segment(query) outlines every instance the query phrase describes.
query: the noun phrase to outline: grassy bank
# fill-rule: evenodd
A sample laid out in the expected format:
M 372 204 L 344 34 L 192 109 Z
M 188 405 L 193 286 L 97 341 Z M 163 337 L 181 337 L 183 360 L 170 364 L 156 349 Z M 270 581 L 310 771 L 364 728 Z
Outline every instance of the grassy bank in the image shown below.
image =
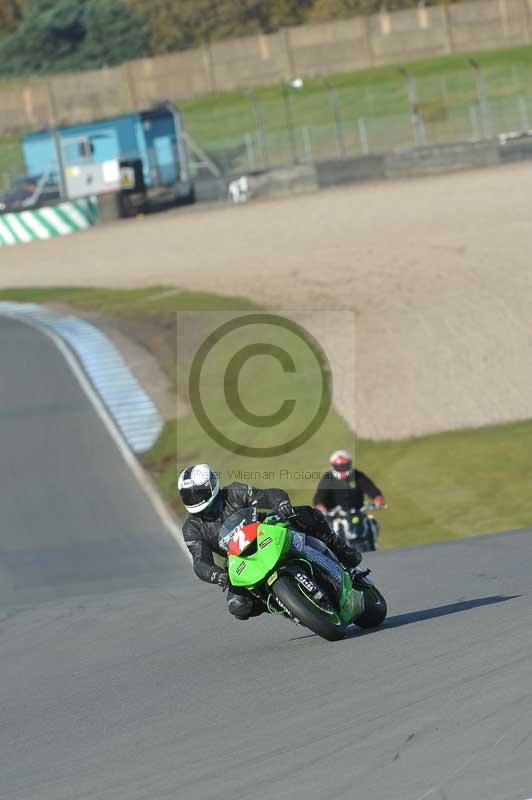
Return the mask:
M 416 88 L 421 102 L 437 97 L 443 97 L 451 106 L 477 96 L 476 74 L 468 62 L 473 57 L 485 71 L 487 97 L 499 97 L 528 94 L 532 91 L 532 47 L 521 47 L 481 51 L 414 61 L 404 65 L 416 81 Z M 411 110 L 405 80 L 399 72 L 400 64 L 328 75 L 328 80 L 340 93 L 340 99 L 350 103 L 350 108 L 343 109 L 347 116 L 391 115 Z M 241 90 L 210 94 L 196 99 L 179 102 L 192 133 L 202 134 L 201 121 L 207 122 L 209 115 L 224 115 L 226 135 L 233 135 L 243 130 L 243 126 L 253 121 L 253 110 L 247 97 Z M 291 93 L 297 123 L 297 112 L 307 111 L 306 122 L 324 120 L 324 101 L 327 97 L 322 82 L 315 78 L 305 78 L 303 88 Z M 283 90 L 280 84 L 254 87 L 255 94 L 265 104 L 274 103 L 279 116 L 273 121 L 284 128 L 285 123 Z M 243 118 L 238 122 L 237 108 Z M 343 94 L 352 90 L 352 95 Z
M 401 546 L 532 525 L 532 513 L 529 506 L 530 480 L 529 462 L 532 437 L 532 420 L 476 430 L 452 432 L 397 442 L 358 441 L 356 447 L 357 465 L 373 476 L 386 494 L 390 507 L 383 516 L 383 546 Z M 212 295 L 177 291 L 155 287 L 136 291 L 116 291 L 89 289 L 12 290 L 0 292 L 0 300 L 9 300 L 64 303 L 74 309 L 91 310 L 123 327 L 151 350 L 175 379 L 176 387 L 183 391 L 180 380 L 186 366 L 186 355 L 179 354 L 176 345 L 176 312 L 256 310 L 252 304 L 239 298 L 224 298 Z M 225 451 L 205 435 L 190 413 L 184 420 L 168 422 L 155 448 L 142 458 L 168 500 L 176 508 L 175 482 L 177 468 L 185 461 L 209 460 L 224 473 L 241 463 L 238 457 Z M 309 470 L 321 471 L 331 449 L 350 438 L 346 423 L 334 412 L 304 450 L 278 458 L 277 466 L 295 470 L 302 465 Z M 279 371 L 263 364 L 260 372 L 271 394 L 278 389 Z M 312 484 L 306 484 L 293 494 L 299 502 L 311 502 Z M 258 391 L 247 398 L 251 408 L 262 402 Z M 230 417 L 223 417 L 220 423 L 230 425 Z M 210 379 L 218 379 L 215 370 Z
M 373 477 L 386 494 L 389 509 L 381 514 L 383 547 L 397 547 L 532 526 L 532 514 L 528 500 L 530 489 L 529 453 L 532 441 L 532 420 L 474 430 L 445 433 L 398 442 L 357 441 L 356 458 L 358 466 Z M 169 423 L 156 446 L 145 458 L 145 462 L 154 475 L 164 495 L 175 507 L 175 468 L 176 424 Z M 311 492 L 303 492 L 300 502 L 311 502 Z M 197 455 L 210 454 L 209 448 L 203 450 L 198 442 Z M 319 466 L 323 469 L 323 457 Z

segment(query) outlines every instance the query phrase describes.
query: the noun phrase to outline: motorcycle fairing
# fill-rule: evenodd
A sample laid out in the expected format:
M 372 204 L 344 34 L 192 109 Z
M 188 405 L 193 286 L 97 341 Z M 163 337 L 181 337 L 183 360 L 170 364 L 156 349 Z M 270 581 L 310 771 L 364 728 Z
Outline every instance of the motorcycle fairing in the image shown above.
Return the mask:
M 264 580 L 274 569 L 284 554 L 290 547 L 292 537 L 289 529 L 278 524 L 274 525 L 263 523 L 258 526 L 257 539 L 257 550 L 253 554 L 246 556 L 229 555 L 228 563 L 230 583 L 234 586 L 249 588 Z

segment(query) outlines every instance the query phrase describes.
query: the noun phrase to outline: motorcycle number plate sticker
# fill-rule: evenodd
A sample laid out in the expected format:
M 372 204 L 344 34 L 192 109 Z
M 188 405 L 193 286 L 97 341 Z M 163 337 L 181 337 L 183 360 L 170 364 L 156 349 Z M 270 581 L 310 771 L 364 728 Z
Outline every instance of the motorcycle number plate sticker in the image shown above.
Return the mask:
M 293 532 L 292 544 L 294 548 L 301 553 L 304 551 L 305 543 L 305 537 L 301 533 Z
M 298 582 L 309 592 L 313 592 L 317 590 L 317 588 L 311 580 L 303 573 L 297 573 L 295 577 Z
M 274 572 L 267 580 L 267 584 L 270 585 L 271 585 L 277 580 L 278 576 L 277 572 Z
M 259 548 L 262 549 L 268 546 L 273 541 L 271 537 L 267 537 L 267 538 L 260 542 L 259 544 Z

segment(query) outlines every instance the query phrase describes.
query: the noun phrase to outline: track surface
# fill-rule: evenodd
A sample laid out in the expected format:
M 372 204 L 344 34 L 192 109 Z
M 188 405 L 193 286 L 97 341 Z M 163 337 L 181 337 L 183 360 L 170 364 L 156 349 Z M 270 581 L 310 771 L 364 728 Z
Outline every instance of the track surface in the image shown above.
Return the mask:
M 1 360 L 0 365 L 0 607 L 119 587 L 158 582 L 177 568 L 178 556 L 173 541 L 161 528 L 161 522 L 132 477 L 117 448 L 54 343 L 27 325 L 0 317 Z
M 373 800 L 524 800 L 532 796 L 531 597 L 532 536 L 529 531 L 377 554 L 369 560 L 392 609 L 386 627 L 331 645 L 282 620 L 263 617 L 243 624 L 230 619 L 220 590 L 195 581 L 117 453 L 109 437 L 50 341 L 18 323 L 0 321 L 0 436 L 2 525 L 0 531 L 0 799 L 5 800 L 210 800 L 255 798 L 369 798 Z

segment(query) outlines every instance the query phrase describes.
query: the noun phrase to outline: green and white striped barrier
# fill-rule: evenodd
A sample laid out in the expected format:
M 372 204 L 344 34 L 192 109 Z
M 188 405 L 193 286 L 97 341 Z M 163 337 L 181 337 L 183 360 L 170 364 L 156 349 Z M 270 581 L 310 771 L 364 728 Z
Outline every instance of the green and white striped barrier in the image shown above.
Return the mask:
M 62 236 L 86 229 L 97 222 L 98 207 L 95 199 L 89 198 L 26 211 L 13 213 L 0 214 L 0 245 L 14 245 L 39 240 L 43 240 L 58 236 Z

